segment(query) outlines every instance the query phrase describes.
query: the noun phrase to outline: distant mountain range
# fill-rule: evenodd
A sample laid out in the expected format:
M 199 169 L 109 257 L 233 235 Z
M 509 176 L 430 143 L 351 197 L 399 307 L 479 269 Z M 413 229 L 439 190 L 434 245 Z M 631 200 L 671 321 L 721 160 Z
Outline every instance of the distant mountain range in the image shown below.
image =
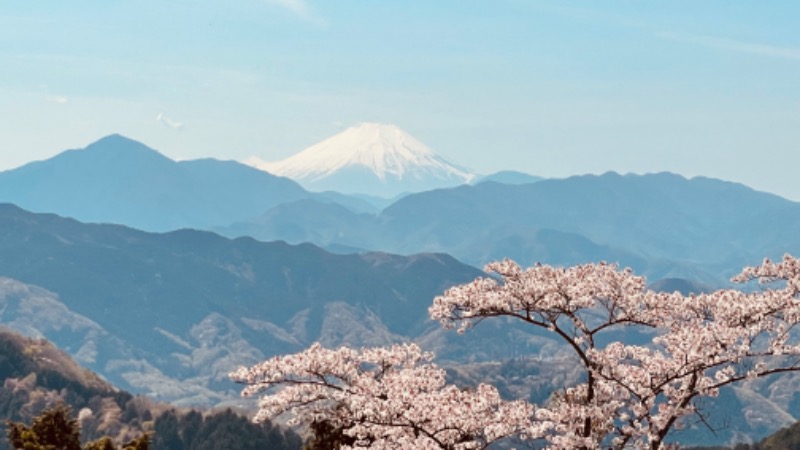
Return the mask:
M 377 213 L 403 195 L 434 187 L 459 185 L 472 179 L 473 175 L 451 166 L 424 146 L 394 127 L 366 125 L 358 129 L 378 139 L 379 143 L 362 148 L 359 157 L 381 167 L 376 179 L 366 183 L 393 183 L 402 178 L 402 187 L 392 194 L 381 188 L 352 189 L 366 194 L 349 195 L 334 191 L 308 192 L 296 182 L 237 162 L 212 159 L 174 161 L 141 143 L 119 135 L 106 136 L 82 149 L 67 150 L 50 159 L 30 163 L 18 168 L 0 172 L 0 202 L 13 203 L 32 211 L 55 213 L 89 222 L 122 224 L 149 231 L 168 231 L 183 228 L 208 229 L 256 219 L 273 207 L 298 200 L 313 200 L 322 204 L 336 204 L 356 213 Z M 513 183 L 540 179 L 523 173 L 504 171 L 481 178 Z M 318 176 L 337 176 L 338 170 L 359 170 L 341 164 Z M 351 183 L 358 183 L 357 178 L 341 175 Z M 385 148 L 379 139 L 392 141 Z
M 614 261 L 633 268 L 653 280 L 664 278 L 687 278 L 712 286 L 723 284 L 740 267 L 759 263 L 765 257 L 779 257 L 786 253 L 800 254 L 800 204 L 738 184 L 700 177 L 688 179 L 673 174 L 625 175 L 609 173 L 600 176 L 590 175 L 520 184 L 504 184 L 488 181 L 475 185 L 424 192 L 403 197 L 376 215 L 354 213 L 344 208 L 308 200 L 279 205 L 256 219 L 216 229 L 227 236 L 249 235 L 263 240 L 282 239 L 288 242 L 312 242 L 331 249 L 378 249 L 397 253 L 445 252 L 476 266 L 506 256 L 524 264 L 543 262 L 568 265 L 597 260 Z
M 487 322 L 463 337 L 445 331 L 427 319 L 426 310 L 434 296 L 453 284 L 472 280 L 482 272 L 453 258 L 478 266 L 490 260 L 509 257 L 523 264 L 542 262 L 567 265 L 596 260 L 614 261 L 647 275 L 655 289 L 701 292 L 720 286 L 740 268 L 786 252 L 800 254 L 800 204 L 733 183 L 699 177 L 690 180 L 674 174 L 622 175 L 614 173 L 545 180 L 511 170 L 472 180 L 472 184 L 405 195 L 392 201 L 332 192 L 310 193 L 292 181 L 234 162 L 207 160 L 176 162 L 135 141 L 114 134 L 86 147 L 0 174 L 0 199 L 40 212 L 34 214 L 9 203 L 0 207 L 0 321 L 28 334 L 50 338 L 80 361 L 121 387 L 180 404 L 229 404 L 237 402 L 238 388 L 227 381 L 226 373 L 237 364 L 250 364 L 277 353 L 298 351 L 316 340 L 326 345 L 378 345 L 411 340 L 436 353 L 455 378 L 467 382 L 487 377 L 505 392 L 543 400 L 571 374 L 561 346 L 546 333 L 500 320 Z M 693 442 L 728 442 L 738 436 L 760 436 L 800 415 L 799 398 L 784 393 L 800 390 L 800 377 L 792 375 L 755 381 L 725 392 L 711 407 L 747 412 L 732 428 L 710 438 L 707 433 L 687 434 Z M 153 231 L 192 228 L 164 233 L 145 232 L 118 225 L 87 224 L 83 222 L 118 223 Z M 228 239 L 200 228 L 225 233 Z
M 444 159 L 424 144 L 394 125 L 371 123 L 363 123 L 346 130 L 282 161 L 265 162 L 255 158 L 250 160 L 251 164 L 276 175 L 288 177 L 298 182 L 311 191 L 336 191 L 351 194 L 365 194 L 390 198 L 406 193 L 419 192 L 444 187 L 451 187 L 471 182 L 477 175 Z
M 523 184 L 529 184 L 543 180 L 544 178 L 517 171 L 509 170 L 505 170 L 487 175 L 479 176 L 472 180 L 470 184 L 477 184 L 485 182 L 494 182 L 504 184 L 518 185 Z
M 539 403 L 577 375 L 566 350 L 545 331 L 504 320 L 487 321 L 463 336 L 444 329 L 427 319 L 426 311 L 433 297 L 451 285 L 471 280 L 482 273 L 443 254 L 424 254 L 407 257 L 378 253 L 335 256 L 309 244 L 264 243 L 248 238 L 230 240 L 208 232 L 185 230 L 160 234 L 140 232 L 123 226 L 86 224 L 49 214 L 33 214 L 7 204 L 0 207 L 0 321 L 31 336 L 46 337 L 71 353 L 78 361 L 125 389 L 179 405 L 247 405 L 237 398 L 239 387 L 227 380 L 227 373 L 239 364 L 249 365 L 279 353 L 298 351 L 316 340 L 326 345 L 372 346 L 412 340 L 434 352 L 456 382 L 470 384 L 480 380 L 495 383 L 506 395 L 527 397 Z M 800 376 L 792 375 L 753 381 L 726 392 L 703 407 L 714 425 L 728 425 L 714 436 L 703 430 L 681 432 L 688 443 L 720 443 L 747 437 L 759 437 L 792 423 L 800 413 L 795 396 L 787 395 L 800 387 Z M 698 286 L 678 279 L 661 282 L 665 289 L 700 290 Z
M 269 208 L 288 201 L 312 198 L 322 202 L 334 201 L 360 211 L 375 211 L 368 202 L 338 194 L 311 194 L 289 179 L 275 176 L 237 162 L 208 159 L 176 162 L 140 143 L 119 135 L 110 135 L 82 149 L 68 150 L 50 159 L 31 163 L 16 169 L 0 172 L 0 202 L 10 202 L 32 211 L 57 213 L 84 221 L 124 224 L 149 231 L 165 231 L 183 228 L 204 228 L 231 223 L 232 219 L 245 220 L 262 214 Z
M 548 180 L 509 170 L 473 180 L 476 184 L 416 193 L 376 205 L 376 197 L 345 195 L 337 192 L 309 193 L 293 181 L 234 162 L 209 159 L 175 162 L 144 145 L 115 134 L 79 150 L 69 150 L 53 158 L 0 173 L 0 199 L 33 211 L 52 212 L 87 222 L 118 223 L 150 231 L 166 231 L 181 228 L 210 229 L 230 237 L 251 236 L 263 241 L 282 240 L 294 244 L 310 242 L 340 254 L 377 251 L 405 254 L 424 252 L 445 252 L 478 267 L 491 260 L 508 257 L 527 265 L 538 261 L 562 265 L 603 259 L 629 266 L 653 280 L 664 278 L 685 278 L 710 286 L 720 286 L 741 266 L 757 263 L 764 257 L 779 257 L 784 253 L 800 253 L 800 204 L 773 195 L 757 192 L 742 185 L 700 177 L 688 179 L 673 174 L 623 175 L 612 173 Z M 404 134 L 391 127 L 369 124 L 353 130 L 354 136 Z M 413 148 L 413 138 L 398 139 Z
M 124 388 L 169 400 L 213 404 L 235 396 L 235 387 L 227 381 L 226 373 L 238 364 L 251 364 L 276 353 L 300 350 L 316 340 L 335 346 L 343 343 L 381 345 L 415 336 L 433 326 L 425 314 L 432 298 L 451 285 L 471 280 L 481 272 L 446 255 L 428 254 L 405 257 L 379 253 L 346 256 L 331 254 L 309 244 L 294 246 L 279 242 L 266 244 L 249 238 L 230 240 L 208 232 L 185 230 L 162 234 L 147 233 L 120 226 L 86 224 L 49 214 L 33 214 L 10 205 L 0 205 L 0 255 L 0 321 L 21 330 L 48 337 L 93 369 Z

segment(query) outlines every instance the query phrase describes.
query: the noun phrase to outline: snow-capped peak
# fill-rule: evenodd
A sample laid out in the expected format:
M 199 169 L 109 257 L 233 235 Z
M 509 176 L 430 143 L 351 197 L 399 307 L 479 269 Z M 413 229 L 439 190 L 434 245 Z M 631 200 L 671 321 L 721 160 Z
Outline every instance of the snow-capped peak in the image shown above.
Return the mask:
M 468 183 L 475 175 L 450 163 L 437 155 L 427 146 L 396 126 L 376 123 L 361 123 L 342 132 L 282 161 L 263 163 L 251 160 L 252 165 L 277 175 L 289 177 L 312 189 L 318 188 L 339 190 L 331 177 L 343 178 L 346 173 L 363 180 L 365 172 L 369 173 L 381 183 L 397 185 L 395 190 L 402 189 L 403 184 L 408 185 L 405 191 L 424 190 L 429 185 L 436 187 Z M 365 186 L 353 192 L 374 192 L 373 188 Z M 357 187 L 349 186 L 346 190 L 352 191 Z

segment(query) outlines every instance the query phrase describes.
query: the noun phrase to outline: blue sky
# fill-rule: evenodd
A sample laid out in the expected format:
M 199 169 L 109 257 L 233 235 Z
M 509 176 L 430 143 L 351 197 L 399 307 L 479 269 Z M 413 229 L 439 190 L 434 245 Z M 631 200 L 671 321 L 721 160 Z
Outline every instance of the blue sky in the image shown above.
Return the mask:
M 740 182 L 800 201 L 800 56 L 800 2 L 690 1 L 651 2 L 623 1 L 588 2 L 500 0 L 407 1 L 301 0 L 240 0 L 229 2 L 198 0 L 86 0 L 81 2 L 4 0 L 0 14 L 0 170 L 49 157 L 65 149 L 82 147 L 110 133 L 122 133 L 177 159 L 208 157 L 242 160 L 254 155 L 266 160 L 279 160 L 358 122 L 383 122 L 398 125 L 450 160 L 482 173 L 511 168 L 553 178 L 585 173 L 673 171 L 688 176 L 703 175 Z

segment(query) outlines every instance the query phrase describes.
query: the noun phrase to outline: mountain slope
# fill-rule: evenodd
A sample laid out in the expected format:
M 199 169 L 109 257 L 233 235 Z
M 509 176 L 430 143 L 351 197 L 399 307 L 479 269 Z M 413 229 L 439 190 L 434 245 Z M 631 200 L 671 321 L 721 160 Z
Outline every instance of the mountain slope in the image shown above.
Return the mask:
M 403 257 L 382 253 L 342 256 L 333 255 L 308 244 L 263 243 L 250 239 L 227 240 L 211 233 L 186 230 L 161 234 L 146 233 L 119 226 L 85 224 L 48 214 L 31 214 L 9 205 L 0 208 L 0 274 L 14 278 L 0 279 L 0 320 L 65 344 L 100 374 L 122 386 L 160 400 L 172 400 L 180 404 L 231 404 L 238 395 L 238 388 L 227 379 L 227 373 L 236 366 L 253 364 L 277 353 L 298 351 L 316 340 L 327 346 L 372 346 L 412 340 L 437 353 L 440 362 L 473 380 L 481 379 L 483 371 L 511 358 L 525 373 L 497 374 L 503 392 L 535 396 L 540 402 L 572 379 L 564 348 L 545 330 L 504 319 L 486 321 L 464 335 L 445 330 L 425 317 L 432 298 L 450 285 L 473 280 L 480 272 L 439 253 Z M 749 383 L 712 404 L 711 417 L 724 419 L 739 432 L 761 436 L 791 421 L 797 406 L 794 397 L 800 377 L 790 375 Z M 592 246 L 572 236 L 543 231 L 542 239 Z M 693 442 L 730 442 L 731 433 L 704 435 L 691 438 Z
M 325 203 L 310 199 L 305 199 L 279 205 L 269 210 L 262 215 L 250 221 L 235 223 L 229 226 L 215 228 L 215 230 L 230 236 L 250 236 L 268 241 L 277 239 L 296 244 L 304 242 L 318 243 L 324 246 L 332 244 L 339 246 L 349 246 L 365 251 L 369 249 L 366 245 L 375 241 L 375 237 L 370 237 L 374 231 L 374 215 L 366 214 L 359 214 L 333 203 Z
M 44 339 L 26 337 L 4 327 L 0 327 L 0 376 L 4 381 L 0 396 L 0 424 L 9 421 L 28 423 L 45 409 L 61 403 L 71 408 L 71 417 L 78 417 L 82 441 L 91 441 L 107 435 L 119 443 L 126 442 L 147 432 L 150 436 L 152 450 L 173 450 L 177 448 L 198 448 L 190 445 L 192 440 L 202 439 L 205 448 L 223 448 L 237 441 L 237 448 L 300 449 L 302 444 L 300 437 L 290 430 L 285 430 L 270 423 L 256 424 L 230 410 L 204 414 L 194 410 L 178 412 L 171 405 L 159 404 L 142 397 L 136 397 L 115 387 L 75 362 L 65 353 Z M 6 439 L 0 439 L 0 450 L 5 450 L 11 447 Z
M 56 213 L 89 222 L 106 222 L 123 224 L 153 231 L 163 231 L 187 227 L 204 228 L 258 216 L 271 207 L 284 202 L 313 196 L 291 180 L 274 176 L 241 164 L 210 159 L 176 162 L 142 144 L 119 135 L 110 135 L 82 149 L 66 151 L 48 160 L 31 163 L 16 169 L 0 172 L 0 201 L 10 202 L 33 211 Z
M 85 440 L 95 439 L 102 435 L 109 435 L 119 441 L 127 441 L 144 432 L 142 424 L 151 414 L 144 401 L 116 388 L 93 373 L 75 363 L 68 355 L 45 340 L 27 338 L 5 327 L 0 327 L 0 376 L 4 381 L 0 396 L 0 418 L 5 426 L 5 421 L 28 422 L 45 408 L 60 403 L 70 406 L 74 415 L 83 410 L 82 433 Z M 0 449 L 4 450 L 11 447 L 5 438 L 0 443 Z
M 371 123 L 365 123 L 346 130 L 282 161 L 267 163 L 254 161 L 255 165 L 271 173 L 292 178 L 310 190 L 317 191 L 331 190 L 348 193 L 357 193 L 393 197 L 404 192 L 417 192 L 445 186 L 452 186 L 469 182 L 474 175 L 436 155 L 431 149 L 396 126 Z
M 614 173 L 539 181 L 518 185 L 487 182 L 408 195 L 393 203 L 376 216 L 359 215 L 308 203 L 301 209 L 282 206 L 252 221 L 218 229 L 226 235 L 237 236 L 243 233 L 262 239 L 304 239 L 323 246 L 341 245 L 345 247 L 375 249 L 399 253 L 445 252 L 478 267 L 491 260 L 510 257 L 525 265 L 537 262 L 572 264 L 603 259 L 629 266 L 653 280 L 661 278 L 684 278 L 716 287 L 725 283 L 738 268 L 760 262 L 763 257 L 781 257 L 785 252 L 800 254 L 800 204 L 738 184 L 700 177 L 691 179 L 668 173 L 624 176 Z
M 208 232 L 185 230 L 161 234 L 147 233 L 120 226 L 86 224 L 49 214 L 32 214 L 9 204 L 0 208 L 0 276 L 43 288 L 22 288 L 10 282 L 0 285 L 0 300 L 5 300 L 2 320 L 51 339 L 80 356 L 82 362 L 122 387 L 158 398 L 214 405 L 235 395 L 235 388 L 227 379 L 227 373 L 239 364 L 251 364 L 275 353 L 300 350 L 318 339 L 335 346 L 347 341 L 357 345 L 372 345 L 398 341 L 429 324 L 426 312 L 432 298 L 451 285 L 474 279 L 480 272 L 445 255 L 430 254 L 404 257 L 380 253 L 338 256 L 309 244 L 292 246 L 282 242 L 264 243 L 248 238 L 230 240 Z
M 485 182 L 494 182 L 504 184 L 511 184 L 516 185 L 534 183 L 542 180 L 544 178 L 517 171 L 510 170 L 506 170 L 479 177 L 473 180 L 471 184 L 477 184 Z
M 467 239 L 478 229 L 484 230 L 510 223 L 583 235 L 597 243 L 627 250 L 646 256 L 688 261 L 705 265 L 735 267 L 742 261 L 756 263 L 766 256 L 773 257 L 800 250 L 800 240 L 797 233 L 800 228 L 800 204 L 769 194 L 758 192 L 738 184 L 704 178 L 687 179 L 673 174 L 627 175 L 608 173 L 600 176 L 589 175 L 559 180 L 545 180 L 532 184 L 514 186 L 489 183 L 407 196 L 383 211 L 380 216 L 397 239 L 405 241 L 440 242 L 440 250 L 448 251 L 448 242 Z M 423 228 L 441 230 L 434 233 L 417 233 Z

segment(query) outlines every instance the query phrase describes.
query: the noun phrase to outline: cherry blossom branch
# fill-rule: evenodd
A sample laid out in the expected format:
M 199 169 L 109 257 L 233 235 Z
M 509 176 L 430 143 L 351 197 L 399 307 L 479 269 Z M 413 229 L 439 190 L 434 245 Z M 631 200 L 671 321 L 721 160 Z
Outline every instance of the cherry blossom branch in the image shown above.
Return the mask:
M 646 289 L 644 279 L 608 263 L 588 264 L 565 268 L 540 265 L 524 269 L 508 259 L 485 267 L 498 278 L 484 277 L 450 289 L 434 299 L 428 314 L 444 326 L 462 332 L 492 317 L 510 317 L 554 333 L 574 351 L 585 373 L 585 381 L 557 393 L 544 405 L 536 407 L 524 401 L 503 401 L 495 388 L 482 384 L 468 391 L 446 384 L 444 371 L 431 362 L 433 357 L 412 344 L 372 349 L 324 349 L 316 344 L 301 354 L 276 357 L 248 369 L 243 367 L 230 375 L 246 386 L 242 395 L 262 395 L 258 420 L 286 413 L 294 415 L 298 422 L 328 421 L 356 440 L 354 448 L 397 449 L 480 449 L 507 437 L 546 439 L 549 449 L 572 448 L 664 448 L 671 431 L 693 413 L 707 423 L 694 404 L 697 398 L 716 396 L 720 388 L 748 379 L 800 370 L 800 360 L 788 360 L 781 356 L 800 356 L 800 345 L 791 342 L 791 332 L 800 322 L 800 261 L 788 255 L 776 264 L 766 259 L 762 265 L 745 269 L 733 279 L 738 282 L 760 281 L 764 289 L 752 293 L 729 289 L 706 294 L 655 293 Z M 633 345 L 618 341 L 599 346 L 597 336 L 623 327 L 655 333 L 648 345 Z

